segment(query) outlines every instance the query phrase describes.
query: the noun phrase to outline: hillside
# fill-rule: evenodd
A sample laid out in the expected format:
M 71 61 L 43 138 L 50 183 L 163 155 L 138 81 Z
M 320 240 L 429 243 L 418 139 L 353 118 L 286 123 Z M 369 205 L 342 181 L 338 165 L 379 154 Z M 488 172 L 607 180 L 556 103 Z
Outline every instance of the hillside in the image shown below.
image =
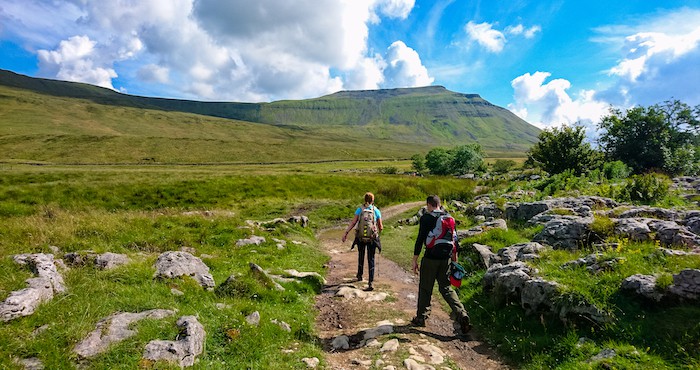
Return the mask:
M 0 70 L 0 149 L 6 154 L 2 160 L 66 163 L 131 163 L 145 159 L 173 163 L 203 163 L 328 160 L 365 158 L 378 159 L 406 158 L 417 152 L 425 152 L 434 146 L 448 146 L 478 142 L 492 155 L 520 156 L 536 141 L 539 130 L 503 108 L 493 105 L 477 95 L 456 93 L 439 86 L 420 88 L 341 92 L 313 99 L 264 103 L 206 102 L 133 96 L 86 84 L 35 78 Z

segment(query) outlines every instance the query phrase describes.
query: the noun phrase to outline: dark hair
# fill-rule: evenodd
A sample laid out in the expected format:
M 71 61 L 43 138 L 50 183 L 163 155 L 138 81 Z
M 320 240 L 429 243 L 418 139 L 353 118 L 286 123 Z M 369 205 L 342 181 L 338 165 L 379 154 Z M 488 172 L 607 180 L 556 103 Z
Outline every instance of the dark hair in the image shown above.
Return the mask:
M 431 195 L 427 197 L 426 202 L 432 206 L 436 208 L 440 206 L 440 198 L 436 195 Z
M 364 196 L 365 205 L 367 206 L 373 204 L 374 202 L 374 194 L 370 192 L 367 192 Z

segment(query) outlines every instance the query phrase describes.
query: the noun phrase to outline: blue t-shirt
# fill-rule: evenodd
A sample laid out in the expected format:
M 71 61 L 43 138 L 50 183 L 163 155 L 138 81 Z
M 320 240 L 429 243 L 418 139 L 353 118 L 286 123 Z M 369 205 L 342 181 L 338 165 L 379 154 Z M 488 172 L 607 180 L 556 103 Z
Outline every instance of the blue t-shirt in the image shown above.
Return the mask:
M 369 207 L 373 207 L 376 221 L 377 220 L 381 219 L 381 213 L 379 209 L 375 206 L 371 206 Z M 364 207 L 360 207 L 356 210 L 355 215 L 355 216 L 359 216 L 360 215 L 363 208 Z

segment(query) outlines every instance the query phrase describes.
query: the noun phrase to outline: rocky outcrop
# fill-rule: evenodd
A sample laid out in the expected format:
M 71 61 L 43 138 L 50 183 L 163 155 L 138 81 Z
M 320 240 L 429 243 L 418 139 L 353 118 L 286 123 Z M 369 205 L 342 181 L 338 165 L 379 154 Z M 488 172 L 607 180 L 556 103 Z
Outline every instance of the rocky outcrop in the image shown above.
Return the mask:
M 493 265 L 497 263 L 508 264 L 518 261 L 524 262 L 533 260 L 539 258 L 539 253 L 545 249 L 547 249 L 539 243 L 535 242 L 531 242 L 527 243 L 523 243 L 515 244 L 505 248 L 500 249 L 498 252 L 490 257 L 489 265 Z
M 658 302 L 661 301 L 664 296 L 664 292 L 656 287 L 657 276 L 651 275 L 635 274 L 623 280 L 620 289 L 624 291 L 629 291 L 648 299 Z
M 33 314 L 39 305 L 43 302 L 53 299 L 55 294 L 65 292 L 66 288 L 62 277 L 58 272 L 54 263 L 54 258 L 52 254 L 43 254 L 26 254 L 16 255 L 12 258 L 16 263 L 29 266 L 32 271 L 36 274 L 36 277 L 27 279 L 26 282 L 29 287 L 16 291 L 12 292 L 6 300 L 0 304 L 0 320 L 5 321 L 9 321 L 16 318 L 26 316 Z
M 174 310 L 155 309 L 136 313 L 115 313 L 103 319 L 98 322 L 95 329 L 84 339 L 74 347 L 73 352 L 83 358 L 91 358 L 106 351 L 110 345 L 124 340 L 137 334 L 136 330 L 128 329 L 132 324 L 143 319 L 162 319 L 175 314 Z
M 199 322 L 195 316 L 183 316 L 177 321 L 177 325 L 180 329 L 179 340 L 172 341 L 158 340 L 152 341 L 147 344 L 144 351 L 143 358 L 149 360 L 155 361 L 162 360 L 176 363 L 182 367 L 194 366 L 195 358 L 203 352 L 204 344 L 206 333 L 203 326 Z
M 551 246 L 556 249 L 576 250 L 589 244 L 591 235 L 590 226 L 593 222 L 593 217 L 569 216 L 565 216 L 558 215 L 552 218 L 544 224 L 544 229 L 532 239 L 535 241 L 540 242 Z
M 474 236 L 488 231 L 494 229 L 499 229 L 508 230 L 508 227 L 506 221 L 502 219 L 491 219 L 490 221 L 486 221 L 467 230 L 457 230 L 457 235 L 458 239 Z
M 241 246 L 254 245 L 259 245 L 266 242 L 266 238 L 254 235 L 249 238 L 244 239 L 240 239 L 236 242 L 236 246 L 241 247 Z
M 608 259 L 604 259 L 602 253 L 594 253 L 596 254 L 591 254 L 573 261 L 569 261 L 562 265 L 562 268 L 585 267 L 589 272 L 597 274 L 600 273 L 613 270 L 621 263 L 625 261 L 625 258 L 619 257 Z
M 611 199 L 607 198 L 592 196 L 587 197 L 569 198 L 555 198 L 536 202 L 516 203 L 510 203 L 506 205 L 505 216 L 506 219 L 523 221 L 528 221 L 537 215 L 548 210 L 561 208 L 577 210 L 584 206 L 590 209 L 596 209 L 613 208 L 617 207 L 617 202 Z
M 700 270 L 696 269 L 686 269 L 673 276 L 673 285 L 668 288 L 668 292 L 682 299 L 693 300 L 698 300 L 700 297 Z
M 214 280 L 209 271 L 209 267 L 203 263 L 201 259 L 186 252 L 180 252 L 170 251 L 164 253 L 159 256 L 155 264 L 156 269 L 155 278 L 166 278 L 170 279 L 182 276 L 191 276 L 201 285 L 206 289 L 210 289 L 214 288 L 215 284 Z
M 639 274 L 628 277 L 621 283 L 621 289 L 632 292 L 642 297 L 658 302 L 666 298 L 670 298 L 695 301 L 700 299 L 700 269 L 686 269 L 681 271 L 677 274 L 673 275 L 673 284 L 664 289 L 657 286 L 657 281 L 658 277 L 655 275 L 643 275 Z
M 80 252 L 71 252 L 63 255 L 63 259 L 69 267 L 83 267 L 92 264 L 97 268 L 102 270 L 114 268 L 129 263 L 129 257 L 124 254 L 119 254 L 108 252 L 101 255 L 91 251 L 82 251 Z

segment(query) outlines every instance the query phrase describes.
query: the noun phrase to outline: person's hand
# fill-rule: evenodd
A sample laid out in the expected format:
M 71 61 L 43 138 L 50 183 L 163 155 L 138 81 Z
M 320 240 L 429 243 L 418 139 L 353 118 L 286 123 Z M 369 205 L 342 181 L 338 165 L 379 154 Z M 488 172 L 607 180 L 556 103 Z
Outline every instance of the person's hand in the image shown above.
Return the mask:
M 414 274 L 418 274 L 419 268 L 417 261 L 414 261 L 413 266 L 413 272 Z
M 346 241 L 347 237 L 347 233 L 345 233 L 342 238 L 342 242 L 344 243 Z

